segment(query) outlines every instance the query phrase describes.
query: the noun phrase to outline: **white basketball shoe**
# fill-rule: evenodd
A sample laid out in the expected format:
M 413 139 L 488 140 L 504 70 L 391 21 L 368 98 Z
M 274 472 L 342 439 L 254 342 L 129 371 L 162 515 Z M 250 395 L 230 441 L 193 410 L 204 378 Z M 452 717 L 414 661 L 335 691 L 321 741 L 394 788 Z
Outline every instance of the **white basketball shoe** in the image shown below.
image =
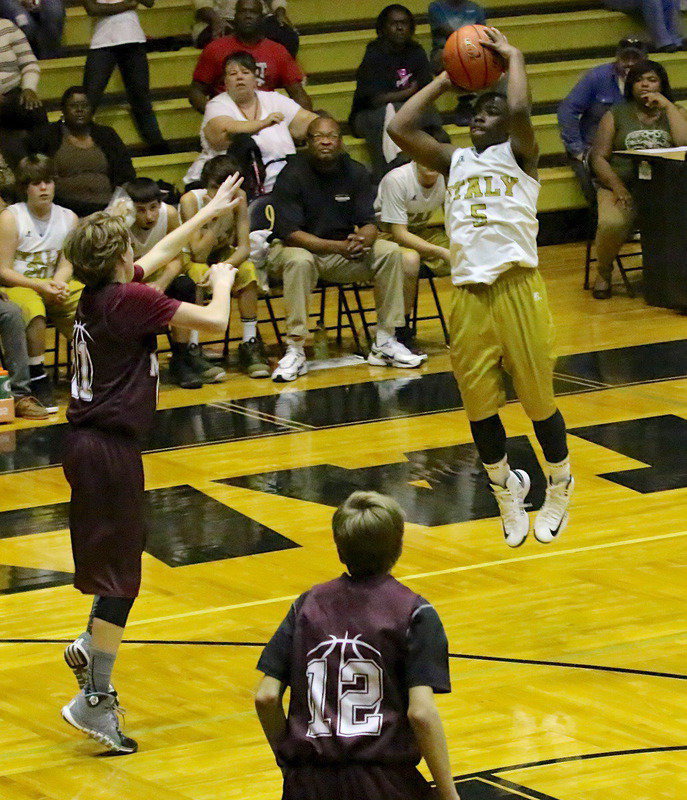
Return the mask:
M 525 508 L 525 500 L 530 488 L 530 477 L 525 471 L 517 469 L 510 471 L 505 487 L 490 484 L 498 505 L 501 517 L 505 541 L 512 548 L 519 547 L 525 540 L 529 531 L 529 518 Z

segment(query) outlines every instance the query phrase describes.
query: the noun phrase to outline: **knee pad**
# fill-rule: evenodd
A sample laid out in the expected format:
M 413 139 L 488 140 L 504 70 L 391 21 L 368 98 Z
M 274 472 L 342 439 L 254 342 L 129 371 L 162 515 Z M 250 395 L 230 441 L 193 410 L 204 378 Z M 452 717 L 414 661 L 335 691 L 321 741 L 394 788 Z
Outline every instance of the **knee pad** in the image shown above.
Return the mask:
M 165 293 L 170 298 L 189 303 L 195 303 L 196 297 L 196 283 L 187 275 L 183 274 L 177 276 L 169 285 Z
M 94 605 L 93 617 L 123 628 L 126 626 L 127 620 L 134 601 L 134 598 L 108 597 L 98 596 Z

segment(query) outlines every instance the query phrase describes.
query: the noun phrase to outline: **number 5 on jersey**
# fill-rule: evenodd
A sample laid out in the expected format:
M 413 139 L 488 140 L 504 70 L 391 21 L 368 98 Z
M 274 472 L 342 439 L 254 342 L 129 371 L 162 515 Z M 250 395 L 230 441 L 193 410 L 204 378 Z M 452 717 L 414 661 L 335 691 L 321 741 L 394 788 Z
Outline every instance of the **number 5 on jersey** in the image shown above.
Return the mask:
M 487 224 L 487 217 L 485 213 L 487 205 L 483 203 L 471 204 L 470 211 L 473 222 L 473 227 L 481 227 Z

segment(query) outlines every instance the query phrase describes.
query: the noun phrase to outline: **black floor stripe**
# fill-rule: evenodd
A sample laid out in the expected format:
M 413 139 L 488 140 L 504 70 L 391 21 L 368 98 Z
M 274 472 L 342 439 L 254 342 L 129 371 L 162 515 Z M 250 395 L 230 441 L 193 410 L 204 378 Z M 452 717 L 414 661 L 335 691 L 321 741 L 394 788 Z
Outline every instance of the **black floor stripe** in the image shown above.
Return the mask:
M 580 761 L 636 755 L 644 755 L 675 752 L 687 752 L 687 745 L 672 745 L 670 746 L 662 746 L 590 753 L 523 763 L 495 768 L 490 770 L 483 770 L 465 774 L 457 777 L 457 781 L 481 776 L 488 777 L 496 773 L 510 772 L 527 769 Z
M 226 401 L 229 407 L 224 409 L 221 404 L 204 404 L 157 411 L 154 428 L 144 446 L 144 452 L 151 453 L 294 433 L 294 427 L 304 426 L 320 430 L 337 427 L 460 410 L 463 405 L 452 374 L 448 371 L 317 389 L 284 392 L 265 396 Z M 687 340 L 668 342 L 571 355 L 559 359 L 554 380 L 555 394 L 561 396 L 617 388 L 647 381 L 671 380 L 686 377 Z M 67 426 L 63 423 L 3 432 L 0 450 L 0 474 L 60 466 L 62 441 Z M 513 388 L 508 386 L 508 400 L 516 400 Z
M 674 673 L 609 666 L 545 660 L 493 656 L 457 653 L 449 653 L 449 658 L 464 660 L 484 661 L 491 662 L 556 667 L 597 671 L 681 680 L 687 680 L 687 674 Z M 257 648 L 266 646 L 267 642 L 248 642 L 205 640 L 189 640 L 157 639 L 153 640 L 139 639 L 124 639 L 121 644 L 130 644 L 168 646 L 236 647 Z M 34 637 L 30 638 L 0 638 L 0 644 L 67 644 L 74 640 L 70 638 L 47 638 Z

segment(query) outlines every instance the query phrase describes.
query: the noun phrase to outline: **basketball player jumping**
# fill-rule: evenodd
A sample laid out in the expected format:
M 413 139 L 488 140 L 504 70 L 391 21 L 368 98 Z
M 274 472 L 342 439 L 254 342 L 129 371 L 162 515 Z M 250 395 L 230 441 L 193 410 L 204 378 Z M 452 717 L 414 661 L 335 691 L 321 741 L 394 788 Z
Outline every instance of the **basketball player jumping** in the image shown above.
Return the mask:
M 61 710 L 64 720 L 119 754 L 132 753 L 138 748 L 136 742 L 122 733 L 118 721 L 119 704 L 110 679 L 127 618 L 140 587 L 142 554 L 145 542 L 142 440 L 153 423 L 158 387 L 157 332 L 168 325 L 223 334 L 228 323 L 230 294 L 236 269 L 220 263 L 211 270 L 212 301 L 205 307 L 174 300 L 141 281 L 178 256 L 193 231 L 238 204 L 241 179 L 236 175 L 227 179 L 215 196 L 199 213 L 163 238 L 134 265 L 129 229 L 123 219 L 101 211 L 81 221 L 68 237 L 63 248 L 77 278 L 85 284 L 76 315 L 74 338 L 74 361 L 63 468 L 71 489 L 69 520 L 75 569 L 74 588 L 95 596 L 87 631 L 66 648 L 65 657 L 82 690 Z
M 522 544 L 529 533 L 529 519 L 524 505 L 531 483 L 526 471 L 510 469 L 506 454 L 506 434 L 497 411 L 505 402 L 503 371 L 509 372 L 522 407 L 530 418 L 547 463 L 548 478 L 545 501 L 534 522 L 534 535 L 539 542 L 548 543 L 558 538 L 567 524 L 569 505 L 574 482 L 571 476 L 564 420 L 555 403 L 553 388 L 553 326 L 545 286 L 538 267 L 536 206 L 540 187 L 537 177 L 538 149 L 530 116 L 530 99 L 523 55 L 496 28 L 489 28 L 487 46 L 499 55 L 507 67 L 507 95 L 489 92 L 478 97 L 470 125 L 472 148 L 460 148 L 438 142 L 420 128 L 422 115 L 442 94 L 454 87 L 445 71 L 403 105 L 389 127 L 391 138 L 414 160 L 447 176 L 445 219 L 450 242 L 452 282 L 455 286 L 451 314 L 451 360 L 478 452 L 488 474 L 500 510 L 506 543 L 513 548 Z

